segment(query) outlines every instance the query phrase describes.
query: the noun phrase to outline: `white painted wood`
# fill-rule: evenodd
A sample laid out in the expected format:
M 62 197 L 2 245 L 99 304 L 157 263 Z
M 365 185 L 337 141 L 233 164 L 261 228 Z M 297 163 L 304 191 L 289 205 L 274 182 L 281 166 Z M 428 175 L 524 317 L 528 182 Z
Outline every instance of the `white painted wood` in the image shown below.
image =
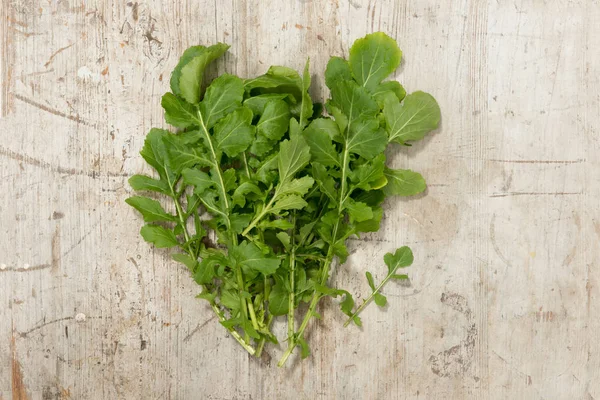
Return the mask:
M 0 399 L 291 399 L 600 399 L 599 291 L 600 241 L 600 96 L 600 3 L 596 0 L 551 1 L 431 1 L 353 0 L 264 2 L 254 1 L 214 1 L 6 0 L 0 4 L 0 116 Z M 417 255 L 409 287 L 390 285 L 388 310 L 368 309 L 364 315 L 365 329 L 341 328 L 342 317 L 330 303 L 321 304 L 324 323 L 314 323 L 309 333 L 314 357 L 279 371 L 274 362 L 282 350 L 269 350 L 262 360 L 250 359 L 212 318 L 207 306 L 193 298 L 198 289 L 184 270 L 171 262 L 164 251 L 154 251 L 137 236 L 141 220 L 123 201 L 131 193 L 125 178 L 146 168 L 138 154 L 149 127 L 163 125 L 160 97 L 167 89 L 169 74 L 184 47 L 223 40 L 233 48 L 214 70 L 253 76 L 278 63 L 301 69 L 307 56 L 311 58 L 315 96 L 325 96 L 322 73 L 329 55 L 346 55 L 352 40 L 379 29 L 398 39 L 405 57 L 397 77 L 410 90 L 428 90 L 439 100 L 444 126 L 421 143 L 388 154 L 394 165 L 421 171 L 430 184 L 426 195 L 414 199 L 389 201 L 382 231 L 352 244 L 353 253 L 344 271 L 334 271 L 335 282 L 358 293 L 367 293 L 363 270 L 379 265 L 385 252 L 407 243 Z

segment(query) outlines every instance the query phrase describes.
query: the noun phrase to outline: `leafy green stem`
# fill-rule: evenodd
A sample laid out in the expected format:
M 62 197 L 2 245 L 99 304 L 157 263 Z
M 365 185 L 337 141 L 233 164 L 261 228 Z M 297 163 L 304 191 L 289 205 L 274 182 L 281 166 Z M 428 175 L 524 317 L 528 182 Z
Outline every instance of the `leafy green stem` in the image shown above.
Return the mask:
M 290 247 L 290 272 L 289 276 L 290 290 L 288 308 L 288 337 L 291 341 L 295 332 L 295 269 L 296 257 L 295 234 L 294 236 L 296 221 L 296 214 L 294 211 L 292 218 L 293 224 Z
M 343 326 L 346 327 L 355 319 L 355 317 L 359 315 L 369 302 L 373 299 L 375 295 L 379 293 L 383 287 L 389 280 L 392 276 L 392 274 L 388 274 L 386 278 L 380 283 L 370 295 L 368 298 L 366 298 L 359 308 L 350 316 L 344 324 Z
M 261 211 L 251 222 L 244 230 L 242 233 L 243 236 L 247 236 L 250 231 L 256 226 L 265 215 L 269 212 L 278 196 L 278 191 L 277 188 L 273 196 L 269 202 Z

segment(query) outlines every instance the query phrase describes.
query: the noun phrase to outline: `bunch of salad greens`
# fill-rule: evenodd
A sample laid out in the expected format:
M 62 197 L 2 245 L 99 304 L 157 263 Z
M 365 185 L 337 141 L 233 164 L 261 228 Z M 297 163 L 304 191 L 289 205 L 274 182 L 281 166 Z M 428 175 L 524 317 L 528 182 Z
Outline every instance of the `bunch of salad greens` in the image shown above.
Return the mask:
M 278 344 L 278 339 L 271 330 L 275 317 L 287 316 L 286 349 L 279 363 L 281 367 L 298 346 L 303 359 L 310 353 L 305 334 L 312 317 L 320 318 L 316 307 L 324 296 L 336 297 L 348 323 L 361 324 L 360 313 L 371 300 L 381 307 L 387 303 L 381 289 L 390 281 L 408 278 L 398 270 L 413 264 L 413 254 L 407 246 L 383 256 L 387 271 L 383 280 L 377 284 L 369 271 L 365 275 L 372 291 L 358 307 L 349 291 L 330 286 L 328 281 L 333 266 L 341 271 L 348 256 L 346 240 L 361 233 L 378 231 L 383 213 L 382 203 L 390 195 L 409 196 L 423 192 L 427 185 L 418 172 L 387 168 L 384 152 L 391 143 L 408 146 L 437 127 L 440 120 L 440 110 L 433 96 L 419 91 L 408 95 L 398 81 L 384 80 L 398 68 L 402 54 L 395 41 L 383 33 L 374 33 L 354 42 L 348 58 L 331 57 L 325 72 L 325 81 L 332 95 L 323 105 L 313 102 L 309 94 L 311 81 L 308 61 L 302 75 L 287 67 L 273 66 L 263 75 L 249 80 L 225 73 L 213 80 L 204 91 L 203 77 L 207 65 L 224 54 L 229 46 L 220 43 L 209 47 L 195 46 L 186 50 L 171 75 L 170 90 L 162 99 L 166 122 L 176 128 L 176 132 L 153 128 L 147 135 L 141 155 L 156 172 L 156 176 L 135 175 L 128 181 L 135 191 L 160 193 L 156 198 L 172 203 L 169 213 L 154 197 L 132 196 L 125 201 L 141 213 L 146 224 L 141 228 L 141 236 L 158 248 L 178 248 L 172 259 L 184 264 L 203 290 L 197 297 L 207 301 L 223 326 L 252 355 L 259 356 L 267 342 Z

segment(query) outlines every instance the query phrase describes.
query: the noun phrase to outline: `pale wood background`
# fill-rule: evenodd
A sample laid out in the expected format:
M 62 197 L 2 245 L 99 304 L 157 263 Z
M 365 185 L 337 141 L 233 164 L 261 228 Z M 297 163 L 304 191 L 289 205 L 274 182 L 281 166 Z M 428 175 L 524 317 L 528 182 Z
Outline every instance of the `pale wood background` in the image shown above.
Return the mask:
M 600 140 L 600 4 L 599 0 L 439 1 L 348 0 L 249 1 L 2 0 L 0 26 L 0 355 L 0 399 L 600 399 L 600 294 Z M 409 286 L 388 285 L 389 306 L 384 312 L 373 306 L 364 314 L 365 329 L 341 328 L 342 316 L 330 302 L 321 304 L 325 320 L 309 330 L 314 357 L 280 371 L 274 364 L 282 349 L 270 349 L 261 361 L 250 358 L 213 318 L 207 306 L 193 297 L 199 291 L 186 272 L 161 251 L 154 251 L 137 236 L 142 219 L 122 201 L 131 193 L 126 178 L 147 168 L 137 154 L 150 127 L 163 125 L 160 97 L 167 89 L 169 74 L 183 49 L 194 44 L 230 43 L 233 47 L 211 72 L 228 71 L 244 76 L 263 73 L 271 63 L 299 68 L 311 57 L 315 96 L 324 97 L 323 69 L 330 55 L 346 55 L 352 40 L 379 29 L 398 39 L 405 56 L 397 77 L 410 90 L 423 89 L 439 100 L 443 116 L 442 129 L 413 147 L 388 154 L 394 166 L 420 170 L 429 182 L 427 194 L 415 199 L 389 201 L 382 231 L 352 245 L 353 253 L 345 270 L 335 272 L 336 283 L 357 293 L 366 294 L 365 268 L 377 269 L 384 253 L 407 243 L 417 254 Z

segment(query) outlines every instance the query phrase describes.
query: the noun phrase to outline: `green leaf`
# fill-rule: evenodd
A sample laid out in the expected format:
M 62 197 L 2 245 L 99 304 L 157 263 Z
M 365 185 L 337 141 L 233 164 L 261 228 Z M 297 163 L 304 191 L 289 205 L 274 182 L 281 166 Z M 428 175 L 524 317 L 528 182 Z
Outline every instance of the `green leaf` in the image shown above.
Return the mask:
M 236 188 L 232 196 L 232 205 L 238 205 L 244 207 L 246 203 L 246 199 L 251 192 L 257 195 L 261 195 L 263 193 L 260 189 L 256 184 L 249 182 L 244 182 Z
M 213 81 L 207 89 L 205 97 L 200 104 L 200 110 L 203 121 L 207 129 L 211 128 L 222 118 L 236 109 L 241 106 L 241 102 L 244 94 L 243 82 L 239 77 L 227 74 L 223 74 Z
M 294 226 L 292 223 L 287 220 L 283 219 L 274 219 L 276 220 L 268 221 L 264 221 L 264 220 L 259 223 L 259 227 L 262 229 L 276 229 L 285 230 L 293 228 Z
M 344 296 L 345 294 L 344 300 L 340 303 L 340 307 L 342 311 L 343 312 L 347 315 L 352 315 L 353 310 L 355 302 L 352 296 L 349 292 L 345 291 L 344 292 Z
M 313 161 L 312 166 L 312 173 L 316 180 L 321 190 L 331 201 L 336 202 L 337 200 L 337 195 L 338 191 L 335 187 L 335 182 L 333 178 L 329 175 L 326 168 L 322 165 Z
M 198 264 L 197 260 L 196 260 L 192 258 L 188 255 L 179 253 L 180 254 L 173 254 L 172 257 L 174 260 L 183 264 L 193 273 L 195 271 L 196 267 Z
M 303 208 L 307 206 L 307 202 L 300 197 L 301 196 L 295 195 L 288 195 L 290 196 L 285 196 L 275 202 L 270 211 L 271 213 L 276 214 L 284 210 L 290 210 L 294 209 L 298 210 Z
M 384 257 L 384 261 L 388 268 L 389 275 L 396 273 L 394 272 L 399 268 L 403 268 L 411 265 L 414 259 L 413 253 L 409 247 L 405 246 L 397 249 L 395 253 L 386 253 Z
M 350 66 L 346 60 L 342 58 L 338 57 L 331 57 L 327 65 L 325 73 L 325 81 L 327 86 L 331 88 L 339 81 L 352 81 L 353 79 L 351 70 Z
M 333 105 L 337 107 L 344 113 L 348 120 L 350 127 L 354 121 L 359 119 L 368 120 L 376 117 L 380 110 L 378 105 L 365 88 L 358 85 L 353 81 L 337 81 L 331 89 L 332 99 Z
M 185 169 L 193 167 L 198 165 L 202 167 L 208 166 L 212 166 L 213 164 L 209 157 L 205 154 L 205 149 L 198 144 L 192 145 L 186 144 L 184 138 L 174 135 L 170 135 L 164 138 L 164 141 L 168 150 L 168 164 L 171 169 L 176 172 L 180 172 Z
M 339 154 L 332 142 L 332 137 L 339 135 L 339 131 L 335 122 L 330 119 L 319 118 L 311 122 L 311 123 L 306 129 L 303 134 L 306 141 L 310 148 L 310 152 L 313 161 L 315 161 L 326 166 L 341 166 Z
M 265 256 L 255 244 L 244 241 L 239 245 L 232 248 L 230 254 L 233 259 L 240 265 L 261 273 L 267 276 L 273 274 L 278 268 L 280 264 L 280 260 L 278 259 Z
M 210 47 L 198 46 L 191 47 L 186 50 L 180 59 L 172 74 L 170 83 L 172 92 L 184 98 L 188 103 L 195 104 L 199 102 L 200 98 L 200 92 L 204 75 L 204 71 L 207 65 L 225 53 L 230 46 L 222 43 L 218 43 Z
M 193 105 L 188 103 L 183 99 L 178 97 L 171 93 L 166 93 L 162 98 L 161 104 L 165 112 L 165 119 L 167 123 L 179 128 L 186 128 L 192 126 L 198 125 L 197 116 L 197 108 Z
M 238 234 L 242 232 L 248 225 L 252 219 L 252 215 L 250 214 L 235 214 L 235 213 L 230 216 L 231 229 Z
M 285 249 L 289 251 L 291 247 L 290 246 L 290 237 L 288 233 L 284 232 L 278 232 L 276 235 L 276 236 L 283 245 Z
M 253 112 L 254 116 L 258 116 L 262 115 L 264 111 L 267 104 L 272 100 L 283 100 L 287 98 L 289 94 L 282 94 L 273 93 L 269 94 L 265 94 L 251 97 L 243 101 L 244 106 L 249 108 Z
M 308 344 L 303 337 L 297 337 L 297 342 L 301 350 L 301 358 L 304 359 L 311 355 L 310 349 Z
M 354 201 L 352 198 L 348 198 L 344 203 L 344 207 L 347 211 L 352 221 L 360 222 L 369 220 L 373 218 L 373 212 L 371 208 L 364 203 Z
M 306 194 L 314 184 L 314 179 L 309 176 L 304 176 L 304 177 L 287 181 L 282 184 L 279 189 L 278 195 L 281 196 L 289 194 L 297 194 L 302 196 Z
M 132 196 L 125 200 L 127 204 L 133 207 L 141 213 L 145 222 L 171 221 L 175 221 L 178 219 L 176 217 L 166 212 L 158 201 L 146 197 L 140 196 Z
M 197 195 L 201 195 L 208 189 L 214 185 L 214 183 L 207 173 L 196 169 L 185 168 L 182 172 L 183 180 L 186 185 L 194 186 L 194 193 Z
M 143 175 L 133 175 L 128 181 L 131 187 L 136 191 L 143 190 L 153 191 L 165 194 L 169 194 L 170 190 L 168 184 L 161 180 L 157 180 Z
M 243 83 L 246 90 L 251 91 L 255 89 L 259 89 L 261 93 L 290 93 L 296 101 L 300 101 L 302 96 L 302 80 L 298 72 L 288 67 L 276 66 L 271 66 L 266 74 L 253 79 L 247 80 Z
M 366 277 L 369 285 L 371 289 L 371 290 L 375 291 L 376 289 L 374 282 L 374 281 L 373 277 L 371 273 L 367 271 L 366 273 Z
M 152 166 L 159 174 L 161 178 L 164 178 L 172 175 L 172 173 L 166 164 L 167 154 L 164 141 L 165 138 L 172 135 L 167 131 L 162 129 L 152 128 L 147 135 L 145 140 L 143 149 L 140 152 L 140 154 L 148 164 Z
M 374 298 L 375 303 L 380 307 L 384 307 L 387 303 L 387 299 L 383 294 L 379 293 L 375 293 Z
M 394 274 L 390 276 L 391 279 L 400 280 L 406 280 L 408 279 L 408 275 L 402 274 Z
M 309 69 L 309 65 L 310 63 L 308 59 L 303 72 L 302 83 L 302 95 L 300 115 L 299 120 L 299 124 L 300 128 L 304 128 L 308 123 L 308 119 L 312 116 L 313 112 L 313 104 L 310 96 L 308 92 L 311 84 L 311 79 Z
M 380 207 L 372 208 L 373 217 L 370 219 L 361 222 L 355 223 L 353 229 L 355 233 L 366 232 L 376 232 L 380 229 L 380 224 L 383 214 L 383 209 Z
M 379 127 L 379 125 L 377 121 L 373 119 L 359 119 L 351 127 L 348 139 L 347 140 L 347 148 L 349 152 L 355 153 L 367 159 L 371 159 L 384 151 L 388 143 L 387 137 L 385 131 Z
M 397 69 L 400 64 L 402 54 L 395 40 L 381 32 L 375 32 L 355 41 L 350 50 L 349 61 L 353 76 L 360 85 L 372 90 L 384 79 Z
M 240 107 L 229 114 L 215 125 L 214 129 L 215 135 L 214 137 L 216 146 L 230 157 L 234 157 L 246 150 L 253 140 L 254 136 L 255 128 L 251 125 L 252 121 L 252 112 L 247 107 Z
M 257 132 L 270 140 L 279 140 L 287 130 L 290 117 L 289 106 L 284 100 L 272 100 L 267 103 L 263 112 L 257 124 Z
M 280 151 L 278 161 L 278 166 L 280 178 L 280 182 L 285 182 L 289 180 L 299 171 L 307 165 L 310 160 L 310 148 L 302 136 L 297 136 L 289 140 L 282 141 L 280 145 Z
M 383 189 L 386 195 L 412 196 L 423 192 L 426 188 L 426 183 L 423 177 L 418 173 L 410 170 L 394 169 L 385 168 L 384 173 L 387 179 L 388 183 Z
M 395 81 L 387 81 L 381 83 L 374 88 L 371 92 L 371 94 L 378 104 L 382 110 L 388 101 L 395 102 L 401 101 L 406 97 L 406 92 L 403 86 L 399 82 Z
M 384 176 L 385 160 L 386 159 L 384 154 L 380 154 L 372 160 L 360 165 L 349 173 L 351 180 L 356 188 L 367 190 L 377 189 L 385 184 L 387 181 Z M 383 180 L 383 185 L 382 184 L 382 178 Z
M 437 128 L 441 117 L 440 109 L 435 99 L 430 95 L 421 91 L 417 91 L 407 96 L 402 103 L 394 102 L 390 102 L 386 103 L 383 111 L 390 142 L 396 142 L 400 144 L 404 144 L 408 141 L 413 141 L 422 139 L 428 133 Z
M 144 240 L 150 243 L 154 244 L 155 247 L 160 248 L 170 248 L 178 245 L 179 243 L 173 231 L 167 229 L 161 226 L 155 225 L 146 225 L 141 228 L 140 233 Z
M 285 287 L 282 283 L 278 283 L 273 286 L 269 295 L 269 311 L 272 315 L 277 316 L 284 315 L 288 313 L 289 309 L 289 294 Z

